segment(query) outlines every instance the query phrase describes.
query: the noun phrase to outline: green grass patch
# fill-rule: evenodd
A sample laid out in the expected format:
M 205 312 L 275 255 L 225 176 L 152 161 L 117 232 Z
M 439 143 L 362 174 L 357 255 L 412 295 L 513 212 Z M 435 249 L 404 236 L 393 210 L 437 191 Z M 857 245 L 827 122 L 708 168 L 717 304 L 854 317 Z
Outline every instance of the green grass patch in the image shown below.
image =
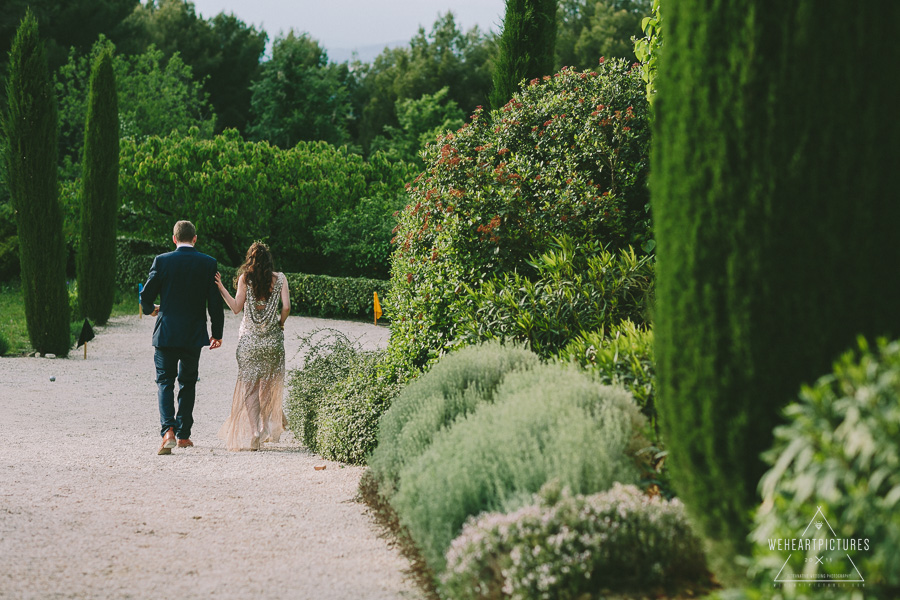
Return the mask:
M 6 346 L 5 356 L 24 354 L 31 349 L 25 318 L 25 309 L 20 287 L 16 284 L 1 284 L 0 289 L 0 337 L 3 341 L 0 346 Z
M 138 294 L 136 290 L 131 293 L 125 294 L 117 290 L 116 295 L 116 302 L 113 306 L 110 318 L 122 316 L 131 316 L 129 315 L 140 316 Z
M 34 352 L 29 339 L 25 315 L 25 308 L 20 284 L 16 282 L 0 284 L 0 356 L 19 356 Z M 138 306 L 137 293 L 127 295 L 117 292 L 116 303 L 113 307 L 111 317 L 138 314 Z M 80 332 L 83 320 L 77 319 L 70 324 L 73 345 Z

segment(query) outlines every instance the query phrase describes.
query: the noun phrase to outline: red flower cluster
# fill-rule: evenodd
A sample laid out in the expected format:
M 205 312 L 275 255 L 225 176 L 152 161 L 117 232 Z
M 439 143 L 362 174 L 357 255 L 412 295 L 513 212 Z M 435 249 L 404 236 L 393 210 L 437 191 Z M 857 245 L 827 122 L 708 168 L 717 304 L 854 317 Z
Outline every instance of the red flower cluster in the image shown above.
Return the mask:
M 501 221 L 499 215 L 495 215 L 487 225 L 479 225 L 477 229 L 478 232 L 482 241 L 488 240 L 492 243 L 499 243 L 499 237 L 493 231 L 500 226 Z

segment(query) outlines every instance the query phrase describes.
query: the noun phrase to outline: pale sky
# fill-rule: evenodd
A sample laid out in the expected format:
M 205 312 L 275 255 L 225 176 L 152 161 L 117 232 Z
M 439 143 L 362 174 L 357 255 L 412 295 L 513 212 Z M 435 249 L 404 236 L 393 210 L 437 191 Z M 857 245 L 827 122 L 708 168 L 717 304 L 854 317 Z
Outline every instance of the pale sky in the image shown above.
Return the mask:
M 485 30 L 499 31 L 506 0 L 192 0 L 198 13 L 208 19 L 221 12 L 232 13 L 244 22 L 261 28 L 269 34 L 270 41 L 280 33 L 292 28 L 299 32 L 307 32 L 332 54 L 337 49 L 349 50 L 376 45 L 384 45 L 408 42 L 416 33 L 420 25 L 429 31 L 436 18 L 449 10 L 453 12 L 460 27 L 465 31 L 476 25 Z

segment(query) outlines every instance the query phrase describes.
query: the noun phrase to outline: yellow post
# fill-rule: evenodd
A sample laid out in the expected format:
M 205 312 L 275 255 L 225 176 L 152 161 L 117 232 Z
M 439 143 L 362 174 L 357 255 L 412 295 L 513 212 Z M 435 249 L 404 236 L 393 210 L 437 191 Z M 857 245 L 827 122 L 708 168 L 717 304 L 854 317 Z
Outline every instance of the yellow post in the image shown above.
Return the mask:
M 85 342 L 84 347 L 84 358 L 86 361 L 87 355 L 87 342 Z
M 374 292 L 374 323 L 377 327 L 377 322 L 378 318 L 382 316 L 382 312 L 380 304 L 377 293 L 378 292 Z

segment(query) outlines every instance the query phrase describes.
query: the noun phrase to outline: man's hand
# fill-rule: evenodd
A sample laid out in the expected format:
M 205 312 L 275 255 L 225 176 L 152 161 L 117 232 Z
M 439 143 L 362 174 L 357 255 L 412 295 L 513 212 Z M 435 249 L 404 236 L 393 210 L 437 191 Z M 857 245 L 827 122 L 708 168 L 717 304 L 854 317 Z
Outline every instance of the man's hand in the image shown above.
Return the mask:
M 210 340 L 210 350 L 218 348 L 222 345 L 222 340 L 211 337 Z
M 154 310 L 151 312 L 149 316 L 155 317 L 158 315 L 160 307 L 158 304 L 155 304 L 154 306 Z

